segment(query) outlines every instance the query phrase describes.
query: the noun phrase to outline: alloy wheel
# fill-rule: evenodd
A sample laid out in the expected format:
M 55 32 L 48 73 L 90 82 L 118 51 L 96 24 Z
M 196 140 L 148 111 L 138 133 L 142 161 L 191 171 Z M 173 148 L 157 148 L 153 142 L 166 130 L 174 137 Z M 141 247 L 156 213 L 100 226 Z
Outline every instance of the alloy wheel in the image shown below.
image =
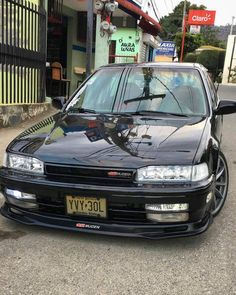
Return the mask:
M 223 206 L 227 196 L 228 190 L 228 180 L 229 182 L 228 175 L 228 168 L 226 159 L 222 152 L 219 153 L 218 162 L 216 176 L 216 181 L 215 192 L 213 209 L 212 213 L 214 217 L 215 216 L 219 213 Z

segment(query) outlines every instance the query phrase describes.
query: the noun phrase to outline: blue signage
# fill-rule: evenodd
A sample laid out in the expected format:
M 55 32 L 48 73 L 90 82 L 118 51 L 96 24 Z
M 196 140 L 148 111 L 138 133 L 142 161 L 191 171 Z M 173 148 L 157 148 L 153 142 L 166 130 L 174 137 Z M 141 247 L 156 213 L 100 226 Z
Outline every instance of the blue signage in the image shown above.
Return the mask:
M 156 57 L 157 55 L 160 56 L 165 56 L 174 57 L 175 55 L 176 48 L 175 48 L 176 46 L 175 42 L 169 41 L 163 41 L 156 50 Z

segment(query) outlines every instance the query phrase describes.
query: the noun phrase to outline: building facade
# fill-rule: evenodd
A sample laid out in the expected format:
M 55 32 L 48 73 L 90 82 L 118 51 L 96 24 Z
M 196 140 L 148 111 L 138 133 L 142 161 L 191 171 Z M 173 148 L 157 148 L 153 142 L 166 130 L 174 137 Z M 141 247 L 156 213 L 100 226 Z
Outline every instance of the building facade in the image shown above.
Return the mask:
M 223 84 L 236 83 L 236 35 L 229 35 L 228 38 L 226 53 L 222 81 Z
M 16 124 L 23 120 L 47 109 L 50 101 L 49 97 L 58 96 L 67 96 L 75 90 L 84 78 L 86 67 L 87 1 L 81 0 L 2 0 L 0 4 L 0 127 Z M 101 34 L 101 27 L 102 15 L 94 9 L 94 17 L 92 65 L 93 71 L 103 64 L 118 62 L 135 62 L 152 60 L 152 50 L 158 45 L 159 17 L 158 11 L 154 0 L 118 0 L 119 8 L 112 14 L 110 21 L 118 28 L 114 34 Z M 56 64 L 60 68 L 53 72 L 51 66 Z

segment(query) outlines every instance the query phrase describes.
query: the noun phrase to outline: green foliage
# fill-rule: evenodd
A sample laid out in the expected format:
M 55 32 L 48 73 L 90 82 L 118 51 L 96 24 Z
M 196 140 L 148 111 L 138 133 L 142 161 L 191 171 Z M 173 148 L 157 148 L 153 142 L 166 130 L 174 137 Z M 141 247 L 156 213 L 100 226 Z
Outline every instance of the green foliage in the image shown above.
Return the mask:
M 225 51 L 215 50 L 204 50 L 199 54 L 196 62 L 201 64 L 209 70 L 209 71 L 212 75 L 213 80 L 214 82 L 217 78 L 219 74 L 219 73 L 223 71 L 225 54 Z
M 189 53 L 185 56 L 184 61 L 184 62 L 188 62 L 195 63 L 197 60 L 197 56 L 198 58 L 197 54 L 193 53 Z
M 203 50 L 199 55 L 197 59 L 197 62 L 205 66 L 209 71 L 213 71 L 218 70 L 219 52 L 220 51 L 212 50 Z
M 196 34 L 196 35 L 188 33 L 186 33 L 184 51 L 184 55 L 185 57 L 186 53 L 190 53 L 194 51 L 198 48 L 203 44 L 203 40 L 201 34 Z M 182 40 L 182 32 L 178 32 L 175 36 L 175 37 L 174 41 L 176 42 L 177 51 L 179 52 L 180 55 Z
M 201 33 L 203 37 L 204 41 L 204 45 L 209 45 L 222 48 L 225 48 L 225 43 L 224 43 L 220 40 L 218 40 L 216 36 L 220 29 L 215 27 L 207 26 L 202 26 L 201 31 Z
M 163 40 L 173 40 L 177 41 L 177 46 L 179 54 L 180 55 L 181 42 L 180 37 L 182 38 L 182 25 L 183 13 L 184 1 L 181 1 L 168 16 L 164 16 L 160 21 L 163 30 L 160 36 Z M 186 44 L 185 53 L 189 53 L 193 51 L 197 48 L 204 44 L 205 45 L 209 45 L 218 47 L 225 48 L 226 44 L 223 42 L 217 39 L 217 33 L 219 29 L 214 27 L 208 26 L 201 26 L 201 34 L 197 34 L 196 37 L 187 32 L 186 40 Z M 207 6 L 201 5 L 191 4 L 191 2 L 187 0 L 186 8 L 187 15 L 190 9 L 197 10 L 205 10 Z M 193 43 L 191 46 L 191 41 Z
M 160 23 L 162 27 L 163 31 L 160 37 L 164 39 L 165 40 L 172 40 L 175 38 L 176 32 L 180 32 L 182 29 L 183 9 L 184 5 L 184 1 L 182 1 L 174 8 L 173 12 L 168 15 L 161 18 Z M 191 4 L 191 2 L 187 1 L 186 4 L 186 8 L 187 14 L 190 9 L 197 9 L 204 10 L 207 8 L 203 5 L 199 6 L 195 4 Z
M 230 82 L 232 83 L 236 83 L 236 68 L 235 66 L 232 70 L 231 68 L 230 75 Z

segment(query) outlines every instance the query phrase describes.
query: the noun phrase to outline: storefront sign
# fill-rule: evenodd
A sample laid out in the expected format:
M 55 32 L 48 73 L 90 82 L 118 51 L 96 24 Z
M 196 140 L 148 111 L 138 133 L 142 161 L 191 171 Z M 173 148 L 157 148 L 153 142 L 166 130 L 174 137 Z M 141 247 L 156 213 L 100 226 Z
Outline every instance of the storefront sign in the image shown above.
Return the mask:
M 190 25 L 214 25 L 215 19 L 215 17 L 216 11 L 202 10 L 189 10 L 188 23 Z
M 121 41 L 120 44 L 120 49 L 121 53 L 135 53 L 136 51 L 136 47 L 134 42 L 125 42 Z
M 160 44 L 160 45 L 156 50 L 156 54 L 155 61 L 172 61 L 173 57 L 175 56 L 176 48 L 175 42 L 169 41 L 165 41 Z
M 191 25 L 190 28 L 190 33 L 193 34 L 200 34 L 201 28 L 201 26 L 197 25 Z

